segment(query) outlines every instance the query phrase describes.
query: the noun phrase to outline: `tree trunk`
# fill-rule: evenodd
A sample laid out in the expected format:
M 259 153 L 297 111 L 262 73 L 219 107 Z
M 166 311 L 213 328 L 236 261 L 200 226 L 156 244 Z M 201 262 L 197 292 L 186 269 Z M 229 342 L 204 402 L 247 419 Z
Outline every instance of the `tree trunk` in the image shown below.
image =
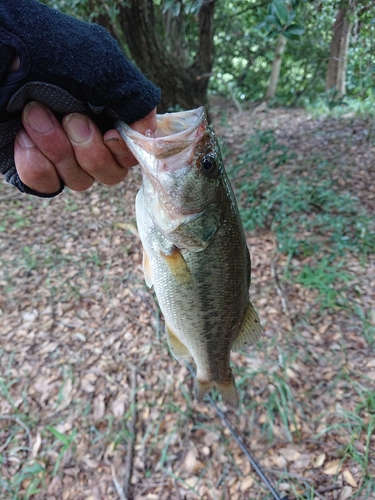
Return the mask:
M 155 16 L 155 8 L 152 0 L 131 0 L 120 7 L 119 19 L 130 51 L 135 62 L 142 71 L 157 85 L 162 89 L 162 100 L 158 108 L 159 113 L 179 105 L 185 110 L 207 104 L 207 89 L 213 63 L 213 17 L 215 0 L 204 0 L 198 14 L 198 24 L 199 40 L 198 49 L 193 62 L 189 63 L 185 57 L 181 57 L 184 52 L 184 30 L 180 31 L 181 56 L 176 58 L 176 41 L 167 45 L 160 36 L 161 26 L 157 24 Z
M 349 15 L 353 13 L 355 6 L 355 2 L 350 1 L 349 4 L 340 8 L 337 13 L 333 29 L 333 33 L 330 50 L 330 55 L 327 69 L 326 80 L 326 91 L 334 89 L 341 98 L 346 92 L 346 80 L 347 54 L 349 46 L 352 23 L 349 18 Z
M 272 99 L 275 97 L 280 74 L 282 58 L 286 46 L 287 40 L 281 33 L 278 38 L 276 49 L 276 55 L 272 65 L 270 80 L 269 85 L 265 97 L 266 100 Z

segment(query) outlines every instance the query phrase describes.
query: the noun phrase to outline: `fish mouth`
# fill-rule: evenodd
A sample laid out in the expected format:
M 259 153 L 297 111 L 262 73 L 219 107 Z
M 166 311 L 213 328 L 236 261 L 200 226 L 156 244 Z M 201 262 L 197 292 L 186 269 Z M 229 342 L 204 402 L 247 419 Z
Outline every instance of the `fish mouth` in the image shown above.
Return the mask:
M 198 140 L 203 134 L 207 127 L 207 122 L 206 113 L 204 107 L 200 107 L 196 109 L 174 113 L 156 114 L 157 124 L 157 129 L 155 133 L 151 135 L 144 135 L 134 130 L 119 119 L 115 125 L 121 136 L 133 154 L 139 162 L 141 166 L 149 166 L 156 160 L 168 158 L 174 156 L 190 146 Z

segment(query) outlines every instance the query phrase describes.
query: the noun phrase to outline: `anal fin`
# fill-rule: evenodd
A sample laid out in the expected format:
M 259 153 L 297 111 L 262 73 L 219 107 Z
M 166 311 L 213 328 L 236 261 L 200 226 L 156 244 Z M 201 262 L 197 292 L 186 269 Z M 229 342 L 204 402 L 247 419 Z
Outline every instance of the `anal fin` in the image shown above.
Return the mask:
M 251 302 L 249 301 L 241 327 L 239 332 L 237 336 L 232 345 L 231 350 L 236 351 L 247 348 L 253 344 L 261 338 L 262 330 L 259 318 Z
M 153 284 L 152 273 L 151 265 L 147 254 L 145 250 L 143 248 L 143 259 L 142 264 L 146 285 L 150 288 L 152 288 Z
M 183 359 L 190 358 L 191 356 L 190 352 L 186 346 L 181 342 L 173 332 L 167 324 L 166 327 L 166 331 L 168 344 L 171 352 L 176 359 Z

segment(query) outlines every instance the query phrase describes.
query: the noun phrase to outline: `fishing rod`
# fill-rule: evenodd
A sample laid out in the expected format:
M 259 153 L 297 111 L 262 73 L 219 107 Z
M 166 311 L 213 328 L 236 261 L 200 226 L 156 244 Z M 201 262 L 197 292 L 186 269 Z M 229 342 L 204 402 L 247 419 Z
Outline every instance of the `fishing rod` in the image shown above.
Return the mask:
M 232 436 L 250 463 L 253 468 L 274 498 L 276 500 L 288 500 L 288 496 L 281 497 L 275 489 L 267 478 L 258 464 L 255 460 L 251 455 L 249 451 L 243 442 L 229 422 L 225 415 L 220 409 L 212 398 L 210 394 L 206 394 L 206 397 L 215 410 L 218 416 L 222 422 L 224 426 L 228 428 Z M 186 363 L 188 369 L 191 375 L 195 378 L 195 374 L 193 369 L 189 363 Z

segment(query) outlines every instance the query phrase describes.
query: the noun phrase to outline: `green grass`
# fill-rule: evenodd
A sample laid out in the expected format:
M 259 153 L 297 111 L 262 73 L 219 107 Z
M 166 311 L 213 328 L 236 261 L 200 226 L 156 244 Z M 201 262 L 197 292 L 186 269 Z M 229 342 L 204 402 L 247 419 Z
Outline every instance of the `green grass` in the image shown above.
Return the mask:
M 375 227 L 374 218 L 359 206 L 356 199 L 348 193 L 338 192 L 334 181 L 328 178 L 330 170 L 325 162 L 321 162 L 311 168 L 309 175 L 305 174 L 290 176 L 278 170 L 279 166 L 296 161 L 286 146 L 278 144 L 272 131 L 258 131 L 248 141 L 245 146 L 245 152 L 239 156 L 233 164 L 228 161 L 228 174 L 234 186 L 244 226 L 247 231 L 253 231 L 260 227 L 273 230 L 276 234 L 279 250 L 291 256 L 308 256 L 328 248 L 330 253 L 342 255 L 349 251 L 363 255 L 375 252 Z
M 373 390 L 356 382 L 348 380 L 352 388 L 356 390 L 359 398 L 359 402 L 353 412 L 338 406 L 334 418 L 335 422 L 328 426 L 316 435 L 315 439 L 318 440 L 327 433 L 334 433 L 342 435 L 346 441 L 341 450 L 337 450 L 337 454 L 341 457 L 341 462 L 344 463 L 350 460 L 359 466 L 362 475 L 362 479 L 352 498 L 356 498 L 362 495 L 361 498 L 371 498 L 367 495 L 375 491 L 375 478 L 372 471 L 369 469 L 374 459 L 374 449 L 373 438 L 375 434 L 375 394 Z
M 317 291 L 318 295 L 315 301 L 320 304 L 321 309 L 325 310 L 346 305 L 346 300 L 344 293 L 348 288 L 344 285 L 353 278 L 345 271 L 343 262 L 337 263 L 325 256 L 314 265 L 304 265 L 302 271 L 295 277 L 295 281 L 302 284 L 305 287 Z
M 362 100 L 347 97 L 339 98 L 333 92 L 327 92 L 324 96 L 307 105 L 307 111 L 312 114 L 313 117 L 326 117 L 339 118 L 350 113 L 350 114 L 364 118 L 375 118 L 374 102 L 374 98 L 370 97 Z

